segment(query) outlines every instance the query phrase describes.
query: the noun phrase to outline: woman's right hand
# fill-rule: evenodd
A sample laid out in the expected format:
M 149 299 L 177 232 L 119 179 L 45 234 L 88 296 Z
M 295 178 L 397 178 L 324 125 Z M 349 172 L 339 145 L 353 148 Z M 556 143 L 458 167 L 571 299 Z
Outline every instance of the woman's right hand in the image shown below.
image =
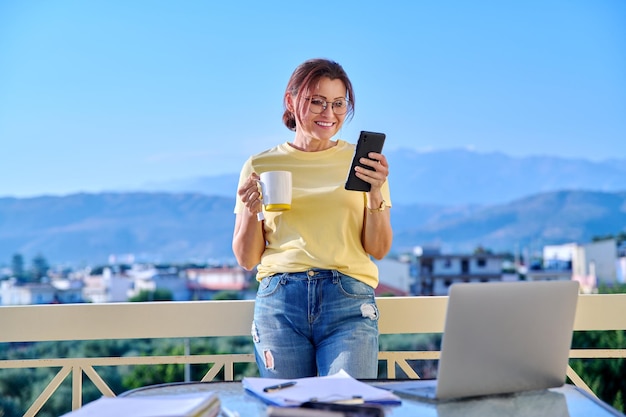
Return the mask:
M 238 195 L 250 214 L 255 215 L 262 211 L 262 197 L 259 180 L 260 180 L 259 175 L 253 172 L 238 190 Z
M 248 270 L 252 270 L 260 261 L 265 248 L 265 240 L 263 226 L 263 222 L 259 221 L 258 213 L 262 213 L 262 198 L 260 190 L 259 175 L 253 172 L 237 191 L 238 197 L 243 203 L 246 209 L 236 215 L 235 225 L 232 244 L 233 252 L 240 266 Z

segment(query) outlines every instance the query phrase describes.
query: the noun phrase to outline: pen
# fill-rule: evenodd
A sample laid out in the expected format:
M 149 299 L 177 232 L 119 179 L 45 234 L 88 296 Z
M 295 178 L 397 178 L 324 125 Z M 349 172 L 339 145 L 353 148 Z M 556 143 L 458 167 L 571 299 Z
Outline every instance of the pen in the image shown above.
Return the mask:
M 365 402 L 362 396 L 358 395 L 356 395 L 349 398 L 338 399 L 332 400 L 334 399 L 328 399 L 323 401 L 319 399 L 314 397 L 309 399 L 309 402 L 321 402 L 339 404 L 364 404 Z
M 290 382 L 286 382 L 271 386 L 270 386 L 263 388 L 263 391 L 267 393 L 276 391 L 280 390 L 296 385 L 296 381 L 288 381 Z

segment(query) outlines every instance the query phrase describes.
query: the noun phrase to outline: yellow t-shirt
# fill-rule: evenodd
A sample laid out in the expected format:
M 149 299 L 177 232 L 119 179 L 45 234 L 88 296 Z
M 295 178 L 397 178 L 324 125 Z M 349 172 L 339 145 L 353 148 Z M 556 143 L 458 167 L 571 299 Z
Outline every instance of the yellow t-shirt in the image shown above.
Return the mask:
M 335 269 L 375 288 L 378 284 L 378 269 L 362 246 L 361 239 L 366 202 L 365 193 L 345 190 L 344 186 L 356 146 L 339 139 L 337 145 L 326 150 L 317 152 L 302 152 L 285 143 L 251 157 L 245 163 L 240 174 L 239 187 L 253 171 L 259 174 L 266 171 L 279 170 L 291 171 L 293 184 L 291 210 L 280 212 L 265 212 L 265 233 L 267 244 L 257 269 L 257 279 L 283 272 L 301 272 L 312 268 Z M 384 201 L 391 206 L 388 182 L 385 183 L 382 189 Z M 237 196 L 234 213 L 240 213 L 246 208 Z

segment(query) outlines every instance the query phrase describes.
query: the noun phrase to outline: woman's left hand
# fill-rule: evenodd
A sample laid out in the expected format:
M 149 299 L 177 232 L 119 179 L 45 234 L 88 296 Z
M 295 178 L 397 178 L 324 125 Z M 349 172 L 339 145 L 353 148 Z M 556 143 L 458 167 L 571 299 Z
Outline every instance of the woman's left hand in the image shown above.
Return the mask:
M 387 160 L 383 154 L 373 152 L 369 152 L 368 158 L 361 158 L 359 162 L 364 165 L 371 167 L 374 170 L 370 170 L 359 166 L 356 167 L 356 176 L 361 179 L 367 182 L 371 185 L 372 189 L 370 192 L 379 190 L 385 182 L 389 173 L 389 168 Z
M 372 170 L 361 167 L 357 167 L 356 172 L 357 177 L 371 184 L 371 189 L 366 194 L 363 234 L 361 238 L 363 246 L 366 252 L 376 259 L 380 260 L 388 253 L 391 247 L 392 239 L 393 235 L 391 227 L 389 210 L 386 210 L 386 203 L 383 196 L 382 187 L 386 180 L 389 173 L 389 166 L 386 158 L 381 153 L 370 152 L 367 158 L 360 158 L 362 164 L 372 168 Z

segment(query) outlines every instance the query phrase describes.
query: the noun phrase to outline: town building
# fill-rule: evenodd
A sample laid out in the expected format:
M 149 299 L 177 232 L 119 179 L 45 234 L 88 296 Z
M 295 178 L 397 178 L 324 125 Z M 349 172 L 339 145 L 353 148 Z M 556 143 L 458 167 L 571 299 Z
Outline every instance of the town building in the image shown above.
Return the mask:
M 57 280 L 45 283 L 22 283 L 14 278 L 10 278 L 0 282 L 0 305 L 28 305 L 45 304 L 68 303 L 77 303 L 82 302 L 82 290 L 83 284 L 79 281 Z
M 622 252 L 615 239 L 606 239 L 583 244 L 573 243 L 545 246 L 543 252 L 543 269 L 539 271 L 529 271 L 528 275 L 529 279 L 548 274 L 554 275 L 553 279 L 560 279 L 556 277 L 561 275 L 561 279 L 573 279 L 579 281 L 581 288 L 584 293 L 596 292 L 598 285 L 612 286 L 619 283 L 623 283 L 626 272 L 626 253 Z
M 224 266 L 215 268 L 190 268 L 185 270 L 185 274 L 187 278 L 187 284 L 193 300 L 205 300 L 212 299 L 215 294 L 219 292 L 226 291 L 245 292 L 250 286 L 251 275 L 241 268 Z
M 506 259 L 505 255 L 495 254 L 488 251 L 478 251 L 472 254 L 443 254 L 438 247 L 419 247 L 414 248 L 411 261 L 412 265 L 411 272 L 413 280 L 411 293 L 415 295 L 447 295 L 450 286 L 457 282 L 489 282 L 516 279 L 514 274 L 512 278 L 503 272 L 503 263 Z

